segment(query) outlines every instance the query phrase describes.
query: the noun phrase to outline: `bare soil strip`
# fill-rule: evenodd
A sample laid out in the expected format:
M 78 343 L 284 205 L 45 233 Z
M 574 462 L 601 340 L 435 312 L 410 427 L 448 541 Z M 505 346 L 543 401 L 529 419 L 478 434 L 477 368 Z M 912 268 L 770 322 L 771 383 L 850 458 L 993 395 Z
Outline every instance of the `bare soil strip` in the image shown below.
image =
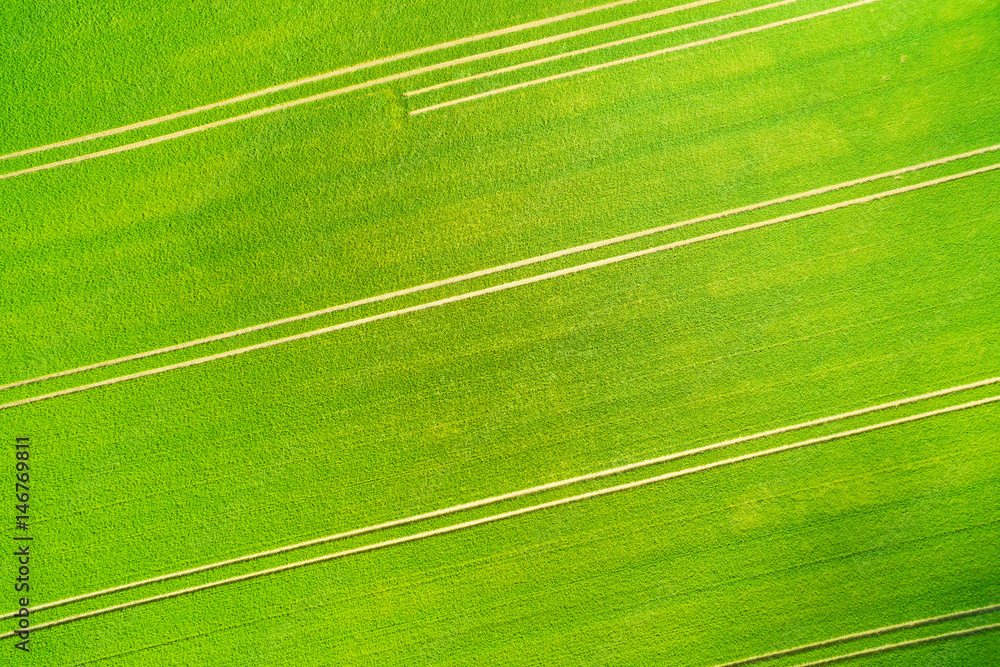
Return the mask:
M 299 79 L 212 103 L 115 128 L 41 146 L 22 150 L 0 156 L 0 160 L 10 159 L 119 134 L 163 123 L 172 120 L 249 100 L 312 83 L 437 51 L 532 29 L 637 2 L 641 0 L 619 0 L 613 2 L 552 17 L 416 49 L 366 62 Z
M 963 618 L 1000 611 L 1000 604 L 942 615 L 934 617 L 911 621 L 855 633 L 835 638 L 812 643 L 722 664 L 715 667 L 739 667 L 807 652 L 862 639 L 878 636 L 898 631 L 917 628 Z
M 763 221 L 649 248 L 530 277 L 393 311 L 378 314 L 303 333 L 165 366 L 10 402 L 0 405 L 0 411 L 41 401 L 202 364 L 362 325 L 429 309 L 552 279 L 710 240 L 720 238 L 870 202 L 993 171 L 1000 169 L 1000 162 L 985 167 L 898 188 Z
M 817 667 L 891 651 L 909 648 L 929 643 L 969 636 L 990 631 L 1000 630 L 1000 623 L 996 623 L 953 632 L 876 647 L 847 654 L 801 664 L 796 667 Z
M 322 537 L 298 543 L 146 579 L 35 606 L 29 610 L 33 613 L 136 588 L 259 559 L 424 521 L 580 483 L 599 479 L 748 442 L 898 407 L 998 383 L 999 376 L 906 398 L 891 401 L 851 411 L 727 440 L 700 447 L 540 485 L 412 516 Z M 774 657 L 792 654 L 848 640 L 842 638 L 730 663 L 722 667 L 733 667 Z M 0 615 L 0 620 L 13 617 L 16 611 Z
M 991 397 L 815 438 L 660 475 L 485 517 L 457 524 L 270 568 L 116 605 L 33 625 L 32 632 L 143 605 L 316 564 L 454 532 L 548 509 L 637 488 L 660 482 L 830 441 L 841 439 L 890 427 L 993 403 L 1000 402 L 1000 394 Z M 0 635 L 0 640 L 16 636 L 16 631 Z
M 2 385 L 0 391 L 159 355 L 230 338 L 387 300 L 458 283 L 575 254 L 637 239 L 674 229 L 766 208 L 917 171 L 1000 150 L 1000 143 L 964 153 L 941 158 L 915 165 L 818 188 L 691 219 L 586 244 L 436 281 L 343 304 L 182 343 Z
M 672 27 L 610 42 L 555 55 L 519 64 L 448 81 L 420 89 L 406 92 L 403 96 L 410 97 L 492 76 L 507 73 L 542 64 L 641 41 L 730 19 L 798 2 L 800 0 L 781 0 L 770 4 Z M 627 21 L 632 23 L 634 18 Z
M 751 28 L 633 56 L 512 85 L 448 101 L 411 111 L 409 115 L 413 116 L 448 107 L 542 84 L 651 58 L 688 49 L 724 41 L 747 35 L 828 15 L 880 1 L 878 0 L 860 0 L 852 3 L 820 11 Z

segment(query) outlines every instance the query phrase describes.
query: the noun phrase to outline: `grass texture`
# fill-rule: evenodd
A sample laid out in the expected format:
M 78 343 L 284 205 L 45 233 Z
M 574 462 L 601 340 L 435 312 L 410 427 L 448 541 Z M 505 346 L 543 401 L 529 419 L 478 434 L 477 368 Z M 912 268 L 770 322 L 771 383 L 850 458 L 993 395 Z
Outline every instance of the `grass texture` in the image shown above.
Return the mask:
M 0 411 L 0 434 L 32 436 L 39 603 L 1000 374 L 1000 175 L 992 173 L 174 372 Z M 205 336 L 584 243 L 1000 143 L 998 2 L 890 0 L 789 27 L 410 117 L 410 109 L 483 90 L 835 6 L 830 1 L 806 0 L 770 13 L 407 99 L 402 93 L 447 78 L 438 72 L 113 156 L 1 181 L 0 303 L 0 384 Z M 1000 601 L 999 544 L 1000 408 L 992 405 L 840 440 L 535 514 L 39 631 L 21 664 L 208 665 L 450 664 L 704 665 Z M 581 2 L 295 4 L 215 3 L 3 8 L 16 75 L 4 81 L 5 152 L 151 117 L 382 55 L 582 8 Z M 4 402 L 233 348 L 998 162 L 996 153 L 876 183 L 181 352 L 0 393 Z M 34 623 L 607 486 L 607 479 L 405 528 L 285 555 L 37 614 Z M 993 387 L 760 441 L 614 478 L 625 481 L 1000 393 Z M 994 633 L 854 661 L 849 665 L 985 665 L 1000 649 Z M 730 0 L 656 22 L 455 69 L 458 76 L 753 6 Z M 346 78 L 345 83 L 663 7 L 644 3 Z M 7 162 L 8 171 L 124 143 L 119 137 Z M 130 141 L 227 116 L 222 110 L 128 135 Z M 940 626 L 941 632 L 998 620 L 996 614 Z M 339 80 L 277 97 L 277 101 L 334 88 Z

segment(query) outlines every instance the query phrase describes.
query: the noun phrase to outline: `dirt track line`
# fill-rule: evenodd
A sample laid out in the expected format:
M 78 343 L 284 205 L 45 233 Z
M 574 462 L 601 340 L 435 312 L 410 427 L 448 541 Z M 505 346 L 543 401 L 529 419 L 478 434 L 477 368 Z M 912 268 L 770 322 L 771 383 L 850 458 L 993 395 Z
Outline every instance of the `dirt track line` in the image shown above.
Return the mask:
M 907 629 L 912 629 L 958 619 L 1000 611 L 1000 604 L 998 604 L 912 621 L 906 622 L 851 634 L 839 637 L 790 648 L 718 665 L 714 667 L 739 667 L 798 654 L 827 647 Z
M 281 547 L 146 579 L 30 607 L 31 613 L 64 606 L 74 603 L 216 569 L 389 529 L 408 525 L 522 497 L 619 474 L 744 443 L 906 405 L 998 383 L 1000 376 L 892 401 L 851 411 L 739 437 L 712 444 L 536 486 L 428 512 Z M 724 666 L 732 667 L 764 659 L 757 657 Z M 14 617 L 15 611 L 0 615 L 0 620 Z M 807 649 L 801 648 L 788 650 L 797 653 Z M 792 654 L 786 651 L 779 654 Z
M 860 0 L 852 3 L 747 29 L 633 56 L 512 85 L 432 105 L 409 112 L 409 116 L 414 116 L 463 103 L 571 77 L 684 50 L 727 40 L 803 21 L 878 2 L 880 0 Z
M 968 636 L 989 631 L 1000 630 L 1000 623 L 996 623 L 953 632 L 876 647 L 851 653 L 801 664 L 795 667 L 817 667 L 890 651 L 908 648 L 929 643 Z
M 515 71 L 525 68 L 610 48 L 616 47 L 710 24 L 798 2 L 800 0 L 782 0 L 770 4 L 672 27 L 589 47 L 558 54 L 535 60 L 448 81 L 416 90 L 405 92 L 403 96 L 410 97 L 492 76 Z
M 396 317 L 552 279 L 714 239 L 719 238 L 858 205 L 993 171 L 1000 169 L 1000 162 L 988 166 L 842 202 L 827 205 L 763 221 L 699 236 L 558 270 L 393 311 L 378 314 L 286 337 L 165 366 L 2 404 L 0 410 L 7 409 L 166 372 L 231 357 L 370 323 Z
M 212 103 L 103 131 L 19 151 L 0 156 L 0 161 L 28 155 L 114 135 L 159 124 L 194 114 L 219 108 L 301 86 L 433 52 L 536 28 L 637 2 L 641 0 L 620 0 L 610 3 L 475 35 L 412 50 L 366 62 L 340 68 L 324 73 L 299 79 Z
M 1000 144 L 991 146 L 894 170 L 818 188 L 683 221 L 590 243 L 420 285 L 298 315 L 152 350 L 19 381 L 0 386 L 0 391 L 159 355 L 333 313 L 462 282 L 575 254 L 641 238 L 673 229 L 753 211 L 901 175 L 1000 150 Z
M 1000 395 L 982 399 L 832 434 L 718 461 L 560 499 L 427 531 L 270 568 L 116 605 L 38 624 L 32 625 L 31 630 L 36 631 L 113 612 L 206 590 L 320 563 L 437 536 L 573 503 L 633 489 L 652 484 L 804 447 L 849 437 L 885 428 L 993 403 L 1000 402 Z M 0 634 L 0 640 L 12 637 L 16 632 Z
M 827 205 L 763 221 L 699 236 L 558 270 L 393 311 L 378 314 L 303 333 L 144 371 L 10 402 L 0 405 L 2 410 L 141 378 L 239 355 L 370 323 L 396 317 L 556 278 L 710 240 L 837 210 L 854 205 L 863 204 L 1000 169 L 1000 162 L 984 167 L 842 202 Z
M 570 33 L 566 33 L 459 58 L 378 78 L 275 105 L 175 132 L 99 151 L 36 166 L 0 175 L 0 180 L 8 179 L 137 149 L 281 111 L 307 104 L 452 67 L 560 41 L 588 32 L 604 29 L 620 22 L 614 22 Z M 697 0 L 653 13 L 658 16 L 715 3 L 722 0 Z

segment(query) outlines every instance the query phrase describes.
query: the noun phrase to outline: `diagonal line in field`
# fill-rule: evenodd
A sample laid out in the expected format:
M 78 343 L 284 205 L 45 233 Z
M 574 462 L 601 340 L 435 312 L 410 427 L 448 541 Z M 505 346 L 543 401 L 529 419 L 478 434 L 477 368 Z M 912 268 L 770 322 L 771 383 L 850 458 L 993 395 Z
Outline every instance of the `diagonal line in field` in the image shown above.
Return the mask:
M 836 13 L 842 11 L 878 2 L 880 0 L 860 0 L 852 3 L 820 11 L 751 28 L 625 58 L 499 88 L 410 111 L 409 115 L 413 116 L 456 105 L 554 81 L 647 59 L 696 47 L 724 41 L 747 35 Z
M 485 269 L 314 311 L 182 343 L 19 381 L 0 386 L 0 391 L 160 355 L 300 321 L 466 281 L 518 268 L 524 267 L 661 233 L 665 231 L 762 209 L 901 175 L 1000 150 L 1000 143 L 990 146 L 894 170 L 818 188 L 691 219 L 577 246 Z
M 876 654 L 913 647 L 934 642 L 965 637 L 989 631 L 1000 630 L 1000 622 L 957 631 L 875 647 L 843 655 L 831 657 L 797 665 L 796 667 L 815 667 L 842 662 Z
M 981 399 L 905 417 L 772 448 L 635 481 L 456 524 L 312 558 L 153 596 L 30 626 L 32 631 L 36 631 L 185 595 L 346 557 L 455 532 L 589 499 L 638 488 L 660 482 L 830 441 L 841 439 L 890 427 L 993 403 L 1000 402 L 1000 395 Z M 0 640 L 15 636 L 16 632 L 0 633 Z
M 75 603 L 232 565 L 240 564 L 268 557 L 420 522 L 585 482 L 599 479 L 744 443 L 911 404 L 995 384 L 1000 381 L 998 376 L 842 413 L 739 437 L 683 451 L 536 486 L 428 512 L 281 547 L 146 579 L 38 605 L 29 609 L 34 613 Z M 15 611 L 0 615 L 0 620 L 14 617 Z
M 722 0 L 699 0 L 686 4 L 678 5 L 589 27 L 566 32 L 556 35 L 502 48 L 468 57 L 454 64 L 462 64 L 476 61 L 499 55 L 514 53 L 549 44 L 616 28 L 665 16 L 682 11 L 720 2 Z M 800 0 L 781 0 L 778 2 L 719 17 L 687 23 L 661 32 L 673 32 L 696 27 L 740 15 L 752 13 L 781 5 L 792 4 Z M 412 92 L 404 94 L 408 96 L 416 94 Z
M 557 42 L 581 34 L 603 29 L 621 23 L 617 21 L 582 30 L 553 36 L 438 63 L 378 78 L 282 103 L 197 126 L 99 151 L 39 165 L 21 170 L 0 174 L 0 180 L 12 178 L 142 148 L 239 122 L 350 93 L 493 57 L 516 52 L 542 45 Z M 722 1 L 718 0 L 696 0 L 689 3 L 654 12 L 637 20 L 678 12 Z
M 589 53 L 625 45 L 669 34 L 755 13 L 798 2 L 800 0 L 780 0 L 773 3 L 702 20 L 650 32 L 606 43 L 557 54 L 551 56 L 443 82 L 438 84 L 404 93 L 406 98 L 488 77 L 493 76 Z
M 115 128 L 19 151 L 0 156 L 0 161 L 15 158 L 110 136 L 155 125 L 194 114 L 219 108 L 301 86 L 442 50 L 540 27 L 637 2 L 642 0 L 618 0 L 613 2 L 509 27 L 416 49 L 369 61 L 336 69 L 328 72 L 299 79 L 208 104 Z
M 1000 603 L 969 610 L 960 611 L 934 617 L 900 623 L 875 629 L 853 633 L 835 638 L 825 640 L 716 665 L 715 667 L 739 667 L 807 652 L 858 640 L 882 635 L 898 631 L 918 628 L 973 616 L 987 614 L 1000 610 Z
M 396 317 L 552 279 L 614 264 L 677 248 L 837 210 L 855 205 L 863 204 L 1000 169 L 1000 163 L 976 169 L 816 208 L 734 228 L 703 235 L 554 271 L 397 310 L 382 313 L 274 340 L 152 369 L 10 402 L 0 405 L 0 411 L 41 401 L 202 364 L 366 324 Z

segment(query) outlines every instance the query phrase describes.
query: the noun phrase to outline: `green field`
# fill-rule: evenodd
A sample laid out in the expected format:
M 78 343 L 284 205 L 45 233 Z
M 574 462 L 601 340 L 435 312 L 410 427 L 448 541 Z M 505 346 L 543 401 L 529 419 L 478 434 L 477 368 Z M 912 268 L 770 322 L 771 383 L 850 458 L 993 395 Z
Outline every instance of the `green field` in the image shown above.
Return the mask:
M 1000 170 L 201 364 L 0 410 L 3 547 L 15 544 L 14 439 L 31 437 L 32 605 L 38 604 L 1000 375 Z M 411 97 L 404 93 L 448 80 L 754 7 L 748 0 L 724 1 L 386 84 L 114 155 L 0 180 L 0 385 L 187 341 L 1000 143 L 1000 3 L 995 0 L 883 0 L 822 17 L 415 115 L 428 105 L 836 7 L 838 0 L 808 0 Z M 37 630 L 28 655 L 0 641 L 0 665 L 713 665 L 887 625 L 1000 603 L 1000 403 L 991 403 L 441 535 Z M 105 130 L 383 56 L 586 8 L 582 1 L 295 3 L 147 2 L 143 4 L 10 3 L 0 10 L 0 49 L 9 74 L 0 80 L 0 155 Z M 158 356 L 0 391 L 6 403 L 181 362 L 999 163 L 996 152 Z M 1000 394 L 995 384 L 409 525 L 209 571 L 32 614 L 34 624 L 783 445 Z M 644 0 L 546 26 L 415 57 L 111 137 L 0 162 L 0 175 L 193 127 L 343 86 L 665 8 L 678 2 Z M 1000 632 L 985 632 L 837 664 L 1000 666 Z M 759 664 L 788 667 L 857 650 L 1000 622 L 1000 611 Z M 17 609 L 15 558 L 0 565 L 0 614 Z

